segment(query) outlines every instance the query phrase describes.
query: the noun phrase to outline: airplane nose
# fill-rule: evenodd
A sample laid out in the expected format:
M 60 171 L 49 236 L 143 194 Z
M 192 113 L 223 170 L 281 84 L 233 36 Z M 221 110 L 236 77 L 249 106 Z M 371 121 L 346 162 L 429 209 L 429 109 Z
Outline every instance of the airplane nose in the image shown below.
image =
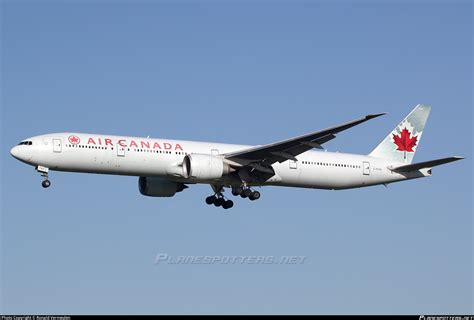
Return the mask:
M 12 148 L 11 147 L 10 153 L 13 157 L 17 158 L 18 154 L 18 147 L 16 146 Z

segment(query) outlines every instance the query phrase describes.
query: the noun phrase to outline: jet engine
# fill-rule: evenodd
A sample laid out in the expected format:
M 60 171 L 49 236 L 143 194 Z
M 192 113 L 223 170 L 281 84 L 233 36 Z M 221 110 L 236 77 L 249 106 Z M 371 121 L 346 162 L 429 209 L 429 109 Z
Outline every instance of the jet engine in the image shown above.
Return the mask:
M 139 190 L 142 195 L 153 197 L 171 197 L 175 195 L 175 193 L 180 192 L 188 187 L 182 183 L 169 180 L 157 177 L 139 177 Z
M 215 156 L 202 154 L 189 154 L 184 158 L 183 165 L 183 176 L 186 178 L 190 178 L 203 181 L 219 179 L 224 175 L 230 173 L 232 170 L 228 163 L 224 162 L 223 159 Z

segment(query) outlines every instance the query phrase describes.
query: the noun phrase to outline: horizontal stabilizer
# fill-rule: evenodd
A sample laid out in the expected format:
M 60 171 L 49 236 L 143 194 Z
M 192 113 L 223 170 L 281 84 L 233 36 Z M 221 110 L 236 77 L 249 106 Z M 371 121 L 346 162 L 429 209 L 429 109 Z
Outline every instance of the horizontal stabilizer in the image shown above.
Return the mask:
M 402 166 L 394 168 L 389 169 L 396 172 L 405 172 L 414 171 L 426 168 L 430 168 L 444 164 L 464 159 L 465 158 L 461 157 L 453 156 L 455 157 L 451 157 L 434 160 L 423 162 L 412 164 Z

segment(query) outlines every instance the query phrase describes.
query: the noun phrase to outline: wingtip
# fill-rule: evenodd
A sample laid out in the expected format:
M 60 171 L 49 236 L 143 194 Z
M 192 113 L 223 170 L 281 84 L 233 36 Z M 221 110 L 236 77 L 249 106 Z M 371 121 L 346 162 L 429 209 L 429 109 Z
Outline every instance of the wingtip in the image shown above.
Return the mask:
M 382 116 L 387 114 L 387 112 L 383 112 L 385 113 L 371 114 L 367 115 L 366 118 L 367 120 Z
M 457 156 L 456 156 L 451 157 L 456 160 L 454 161 L 461 160 L 465 159 L 465 157 Z

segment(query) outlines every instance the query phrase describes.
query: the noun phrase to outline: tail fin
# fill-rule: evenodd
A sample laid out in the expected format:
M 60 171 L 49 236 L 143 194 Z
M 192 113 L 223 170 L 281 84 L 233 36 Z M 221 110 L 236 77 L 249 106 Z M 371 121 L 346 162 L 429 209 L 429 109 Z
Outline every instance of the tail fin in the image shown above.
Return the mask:
M 422 134 L 431 109 L 430 106 L 418 104 L 411 112 L 373 151 L 368 155 L 373 157 L 382 158 L 399 162 L 410 164 L 412 161 L 417 148 L 421 139 Z

